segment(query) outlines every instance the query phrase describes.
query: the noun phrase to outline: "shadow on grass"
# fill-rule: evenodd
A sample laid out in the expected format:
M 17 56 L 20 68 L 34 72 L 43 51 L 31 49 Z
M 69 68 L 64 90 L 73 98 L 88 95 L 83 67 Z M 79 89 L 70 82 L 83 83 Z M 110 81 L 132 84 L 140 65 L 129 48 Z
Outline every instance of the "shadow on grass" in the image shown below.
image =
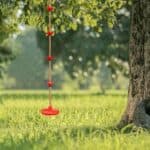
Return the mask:
M 7 139 L 3 140 L 6 142 L 0 143 L 0 147 L 4 149 L 2 150 L 8 149 L 12 149 L 10 150 L 16 149 L 27 150 L 25 149 L 31 150 L 36 148 L 37 150 L 40 149 L 49 149 L 57 148 L 57 149 L 61 147 L 61 150 L 65 150 L 66 149 L 66 145 L 69 144 L 68 141 L 71 141 L 75 143 L 81 142 L 85 140 L 87 138 L 89 138 L 89 140 L 96 137 L 102 139 L 107 138 L 107 134 L 110 138 L 112 135 L 112 139 L 116 134 L 123 134 L 132 133 L 133 135 L 133 132 L 125 132 L 127 131 L 122 132 L 122 131 L 117 129 L 117 128 L 112 127 L 108 127 L 103 129 L 98 127 L 87 126 L 84 126 L 80 127 L 75 127 L 61 128 L 54 131 L 51 129 L 47 130 L 49 131 L 44 134 L 41 130 L 40 132 L 41 132 L 38 137 L 30 138 L 30 133 L 23 135 L 23 138 L 22 138 L 17 141 L 14 140 L 14 137 L 8 136 Z
M 36 149 L 49 149 L 49 147 L 50 145 L 52 149 L 55 147 L 60 148 L 61 146 L 61 150 L 66 149 L 65 147 L 69 139 L 70 140 L 74 142 L 75 142 L 83 140 L 86 138 L 90 138 L 94 137 L 103 138 L 107 134 L 111 134 L 113 137 L 113 134 L 117 131 L 111 127 L 104 129 L 103 129 L 96 127 L 85 126 L 81 127 L 71 127 L 58 129 L 57 131 L 53 131 L 52 129 L 49 129 L 48 132 L 44 134 L 40 131 L 41 133 L 39 136 L 39 137 L 30 138 L 30 132 L 22 136 L 24 137 L 15 141 L 15 137 L 9 136 L 4 140 L 3 139 L 3 143 L 0 143 L 0 146 L 3 150 L 8 149 L 12 149 L 10 150 L 17 149 L 23 149 L 21 150 L 27 149 L 29 150 L 34 148 L 37 147 Z
M 79 136 L 86 136 L 84 137 L 93 136 L 100 136 L 102 139 L 103 135 L 108 134 L 112 134 L 112 135 L 117 131 L 116 128 L 112 127 L 103 128 L 88 126 L 82 126 L 80 127 L 73 127 L 61 129 L 59 129 L 57 134 L 60 135 L 58 134 L 62 134 L 70 137 L 74 139 L 75 139 Z
M 86 92 L 84 93 L 75 93 L 69 94 L 65 93 L 59 94 L 61 93 L 56 94 L 58 93 L 54 93 L 53 96 L 56 100 L 59 99 L 57 100 L 62 99 L 67 99 L 71 97 L 75 97 L 73 98 L 79 97 L 92 96 L 90 97 L 94 96 L 92 97 L 97 96 L 113 96 L 111 97 L 124 96 L 125 98 L 126 94 L 120 93 L 116 94 L 118 93 L 106 93 L 104 94 L 99 92 L 91 93 Z M 5 94 L 1 95 L 0 101 L 2 99 L 8 99 L 10 98 L 14 100 L 21 99 L 19 100 L 23 99 L 22 100 L 26 99 L 28 100 L 33 99 L 37 100 L 35 99 L 47 99 L 47 94 L 45 93 L 30 93 L 26 92 L 28 93 L 13 93 Z
M 81 137 L 95 137 L 103 139 L 104 138 L 108 136 L 106 135 L 112 136 L 112 137 L 117 134 L 125 134 L 123 135 L 128 134 L 140 134 L 144 132 L 146 132 L 150 133 L 150 130 L 145 129 L 138 127 L 136 127 L 132 125 L 129 125 L 121 129 L 117 128 L 117 126 L 112 126 L 104 128 L 102 128 L 94 126 L 88 126 L 72 127 L 60 129 L 56 132 L 55 131 L 54 136 L 61 140 L 62 136 L 70 138 L 73 140 L 76 140 Z

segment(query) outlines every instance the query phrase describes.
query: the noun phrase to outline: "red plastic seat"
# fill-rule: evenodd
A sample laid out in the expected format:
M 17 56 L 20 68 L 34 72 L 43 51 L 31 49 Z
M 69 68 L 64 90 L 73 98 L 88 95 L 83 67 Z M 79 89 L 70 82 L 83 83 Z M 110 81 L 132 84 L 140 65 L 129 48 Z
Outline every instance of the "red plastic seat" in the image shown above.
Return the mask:
M 46 116 L 54 115 L 58 115 L 59 114 L 59 110 L 56 109 L 51 106 L 48 106 L 48 108 L 44 108 L 41 110 L 41 114 L 42 114 Z

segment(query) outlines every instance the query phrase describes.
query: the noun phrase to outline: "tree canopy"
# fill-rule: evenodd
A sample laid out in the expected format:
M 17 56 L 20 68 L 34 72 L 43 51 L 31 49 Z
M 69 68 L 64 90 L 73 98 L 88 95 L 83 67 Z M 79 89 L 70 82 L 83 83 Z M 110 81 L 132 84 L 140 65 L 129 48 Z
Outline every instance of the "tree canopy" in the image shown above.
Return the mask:
M 101 32 L 105 25 L 106 26 L 112 27 L 116 20 L 116 13 L 125 3 L 125 1 L 121 0 L 91 0 L 93 1 L 87 0 L 52 0 L 52 4 L 55 8 L 54 12 L 52 14 L 52 24 L 53 24 L 52 28 L 55 30 L 56 34 L 59 33 L 63 33 L 70 30 L 75 30 L 79 29 L 83 27 L 90 28 L 91 31 L 96 33 Z M 47 4 L 47 0 L 8 0 L 6 4 L 6 1 L 0 0 L 0 38 L 1 40 L 0 45 L 2 45 L 2 42 L 7 38 L 11 36 L 15 33 L 19 31 L 19 26 L 30 25 L 34 26 L 45 32 L 47 31 L 48 15 L 46 8 Z M 9 61 L 12 57 L 13 53 L 7 53 Z M 6 50 L 0 50 L 0 55 L 2 56 L 1 58 L 6 54 L 2 53 Z M 1 59 L 1 63 L 1 64 L 7 61 L 5 60 L 7 59 Z M 4 71 L 0 69 L 0 73 Z
M 126 14 L 120 14 L 120 12 L 117 16 L 118 24 L 113 27 L 115 28 L 111 29 L 110 30 L 106 24 L 102 29 L 104 31 L 101 33 L 93 32 L 93 30 L 88 28 L 80 27 L 77 31 L 73 31 L 71 30 L 64 34 L 58 34 L 55 36 L 53 38 L 52 46 L 53 50 L 52 52 L 54 56 L 57 56 L 57 60 L 59 57 L 63 63 L 67 71 L 71 76 L 73 79 L 77 74 L 79 75 L 83 75 L 85 71 L 89 74 L 91 74 L 96 70 L 99 68 L 100 62 L 104 62 L 106 65 L 111 71 L 114 77 L 116 75 L 118 71 L 121 71 L 124 75 L 128 75 L 128 67 L 127 63 L 128 59 L 128 52 L 129 30 L 129 12 L 128 10 L 124 10 Z M 38 44 L 41 50 L 47 55 L 48 51 L 46 50 L 48 49 L 47 40 L 44 33 L 40 31 L 37 31 L 37 38 Z
M 86 26 L 91 27 L 96 31 L 101 31 L 103 24 L 103 22 L 105 22 L 111 27 L 112 27 L 116 19 L 116 14 L 117 10 L 121 8 L 125 2 L 122 0 L 91 0 L 93 1 L 87 0 L 52 0 L 52 4 L 55 8 L 54 12 L 52 14 L 52 22 L 53 26 L 51 26 L 55 29 L 56 33 L 60 32 L 64 32 L 71 29 L 76 30 L 78 26 Z M 46 28 L 48 20 L 48 14 L 46 10 L 47 2 L 47 0 L 27 0 L 25 1 L 16 1 L 18 5 L 21 8 L 22 12 L 21 18 L 22 17 L 24 23 L 29 24 L 35 25 L 40 28 L 44 30 L 46 30 Z

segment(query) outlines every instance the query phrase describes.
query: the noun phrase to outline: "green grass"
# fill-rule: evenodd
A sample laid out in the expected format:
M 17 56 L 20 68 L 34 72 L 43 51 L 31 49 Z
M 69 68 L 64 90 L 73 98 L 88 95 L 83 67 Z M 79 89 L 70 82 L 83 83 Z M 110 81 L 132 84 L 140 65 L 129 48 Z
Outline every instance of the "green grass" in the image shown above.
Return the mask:
M 95 150 L 140 150 L 150 150 L 150 136 L 147 132 L 142 130 L 139 132 L 126 132 L 126 128 L 120 131 L 113 129 L 118 122 L 120 118 L 126 103 L 127 98 L 125 92 L 110 92 L 105 95 L 102 95 L 98 93 L 86 92 L 79 92 L 69 93 L 59 92 L 54 92 L 53 101 L 55 107 L 59 108 L 61 113 L 57 116 L 49 117 L 42 116 L 39 112 L 40 109 L 46 106 L 48 102 L 47 97 L 47 91 L 2 91 L 0 98 L 0 150 L 10 149 L 27 150 Z

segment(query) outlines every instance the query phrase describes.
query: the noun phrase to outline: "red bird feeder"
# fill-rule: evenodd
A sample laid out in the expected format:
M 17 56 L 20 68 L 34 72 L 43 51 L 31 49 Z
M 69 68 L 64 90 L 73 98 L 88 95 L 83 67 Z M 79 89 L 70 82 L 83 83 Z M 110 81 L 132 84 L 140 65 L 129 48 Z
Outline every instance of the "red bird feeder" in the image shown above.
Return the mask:
M 47 60 L 50 61 L 54 60 L 54 57 L 52 56 L 47 56 Z
M 47 116 L 51 115 L 55 115 L 59 114 L 59 110 L 56 109 L 51 106 L 48 106 L 48 108 L 45 108 L 41 110 L 41 112 L 42 114 Z
M 50 12 L 54 11 L 54 7 L 50 5 L 48 6 L 47 7 L 47 11 Z

